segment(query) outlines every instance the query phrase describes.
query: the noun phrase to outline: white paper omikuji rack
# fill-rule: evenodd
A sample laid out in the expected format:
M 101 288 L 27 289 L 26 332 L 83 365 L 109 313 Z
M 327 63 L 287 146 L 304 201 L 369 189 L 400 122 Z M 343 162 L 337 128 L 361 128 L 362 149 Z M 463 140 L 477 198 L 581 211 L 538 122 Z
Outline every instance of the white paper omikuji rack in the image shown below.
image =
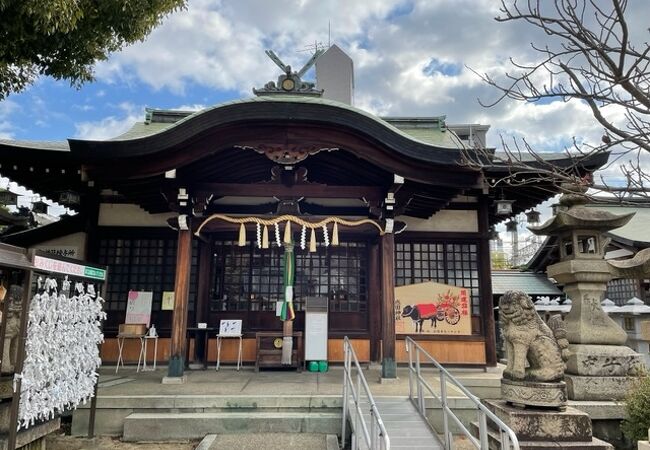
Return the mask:
M 27 251 L 19 248 L 0 244 L 0 267 L 23 273 L 19 315 L 20 329 L 14 367 L 14 379 L 8 427 L 7 449 L 15 449 L 18 428 L 28 428 L 38 421 L 50 419 L 90 399 L 91 403 L 89 426 L 89 435 L 94 434 L 94 420 L 98 378 L 97 369 L 101 363 L 98 346 L 103 340 L 101 324 L 105 317 L 102 306 L 106 288 L 107 272 L 106 267 L 68 258 L 59 257 L 36 250 Z M 5 302 L 3 313 L 6 318 L 10 302 Z M 6 328 L 0 338 L 0 349 L 6 337 Z M 54 340 L 52 336 L 62 336 Z

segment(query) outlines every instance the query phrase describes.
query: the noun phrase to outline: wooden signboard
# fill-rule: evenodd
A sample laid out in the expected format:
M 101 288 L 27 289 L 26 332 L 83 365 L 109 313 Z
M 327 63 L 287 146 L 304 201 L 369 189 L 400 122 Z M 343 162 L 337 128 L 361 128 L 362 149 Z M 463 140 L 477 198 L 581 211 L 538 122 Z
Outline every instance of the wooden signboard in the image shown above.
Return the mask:
M 432 282 L 425 282 L 395 288 L 395 326 L 396 334 L 453 335 L 471 335 L 471 306 L 469 296 L 469 289 Z

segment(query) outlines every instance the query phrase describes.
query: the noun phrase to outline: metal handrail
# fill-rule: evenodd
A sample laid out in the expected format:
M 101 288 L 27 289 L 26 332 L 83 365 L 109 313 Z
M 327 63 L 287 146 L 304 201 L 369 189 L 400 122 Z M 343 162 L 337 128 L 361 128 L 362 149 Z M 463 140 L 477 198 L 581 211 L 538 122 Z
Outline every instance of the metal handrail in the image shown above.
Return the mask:
M 509 427 L 483 404 L 478 397 L 473 394 L 464 386 L 412 338 L 406 337 L 406 347 L 409 357 L 409 397 L 422 417 L 426 419 L 424 388 L 441 403 L 443 415 L 444 443 L 446 449 L 453 449 L 453 438 L 449 429 L 450 418 L 477 449 L 489 449 L 489 439 L 487 419 L 491 420 L 497 427 L 500 435 L 501 448 L 519 450 L 520 446 L 516 435 L 513 430 Z M 447 382 L 451 382 L 476 406 L 478 416 L 479 439 L 475 438 L 448 406 L 447 393 Z M 420 358 L 421 354 L 440 371 L 440 394 L 429 385 L 422 375 Z M 417 398 L 414 398 L 414 377 L 417 382 L 415 387 Z M 413 361 L 415 352 L 415 366 Z
M 348 400 L 351 398 L 354 407 L 350 409 L 351 421 L 354 425 L 354 434 L 351 438 L 351 450 L 359 449 L 359 439 L 361 434 L 368 449 L 373 450 L 377 449 L 390 450 L 390 440 L 373 398 L 354 350 L 347 336 L 344 339 L 344 371 L 342 428 L 341 439 L 342 443 L 341 447 L 345 448 L 346 439 L 347 417 L 349 406 Z M 363 393 L 370 408 L 370 430 L 363 416 L 361 401 Z M 356 388 L 352 374 L 353 362 L 356 369 Z

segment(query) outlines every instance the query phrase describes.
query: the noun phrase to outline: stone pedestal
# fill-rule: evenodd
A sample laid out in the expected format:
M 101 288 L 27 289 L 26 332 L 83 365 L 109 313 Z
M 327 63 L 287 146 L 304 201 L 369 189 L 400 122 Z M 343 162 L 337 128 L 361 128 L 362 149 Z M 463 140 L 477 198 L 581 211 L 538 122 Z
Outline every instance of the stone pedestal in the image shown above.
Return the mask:
M 626 346 L 606 345 L 572 344 L 569 348 L 569 355 L 565 377 L 567 386 L 568 396 L 571 400 L 622 400 L 638 380 L 638 375 L 641 375 L 643 368 L 642 356 Z
M 514 431 L 518 438 L 521 449 L 550 449 L 565 448 L 610 450 L 614 447 L 605 442 L 593 437 L 590 415 L 570 407 L 563 411 L 517 408 L 509 405 L 503 400 L 487 400 L 482 402 L 500 419 Z M 490 449 L 500 449 L 500 437 L 498 431 L 490 425 Z M 478 424 L 473 424 L 472 428 L 475 435 L 478 436 Z
M 565 382 L 544 382 L 522 381 L 516 381 L 503 378 L 501 381 L 501 398 L 515 406 L 524 407 L 524 405 L 559 409 L 564 411 L 567 401 L 567 390 Z

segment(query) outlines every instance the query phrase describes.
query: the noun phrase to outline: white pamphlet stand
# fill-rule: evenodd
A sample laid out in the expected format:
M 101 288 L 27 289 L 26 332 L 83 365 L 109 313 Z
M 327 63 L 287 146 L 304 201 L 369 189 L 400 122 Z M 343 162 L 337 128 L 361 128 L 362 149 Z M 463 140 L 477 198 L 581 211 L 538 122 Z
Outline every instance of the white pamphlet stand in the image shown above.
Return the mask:
M 157 356 L 158 340 L 158 335 L 153 335 L 147 334 L 149 335 L 144 336 L 144 341 L 143 362 L 142 371 L 156 371 Z M 152 368 L 147 368 L 147 350 L 148 344 L 147 346 L 148 341 L 154 339 L 154 344 L 153 363 Z M 140 365 L 139 363 L 138 368 L 139 370 Z
M 219 333 L 217 335 L 217 359 L 216 370 L 219 370 L 220 366 L 220 356 L 222 339 L 227 338 L 238 338 L 239 340 L 237 366 L 237 370 L 240 370 L 242 362 L 242 349 L 243 345 L 242 334 L 242 320 L 221 320 L 220 323 Z

